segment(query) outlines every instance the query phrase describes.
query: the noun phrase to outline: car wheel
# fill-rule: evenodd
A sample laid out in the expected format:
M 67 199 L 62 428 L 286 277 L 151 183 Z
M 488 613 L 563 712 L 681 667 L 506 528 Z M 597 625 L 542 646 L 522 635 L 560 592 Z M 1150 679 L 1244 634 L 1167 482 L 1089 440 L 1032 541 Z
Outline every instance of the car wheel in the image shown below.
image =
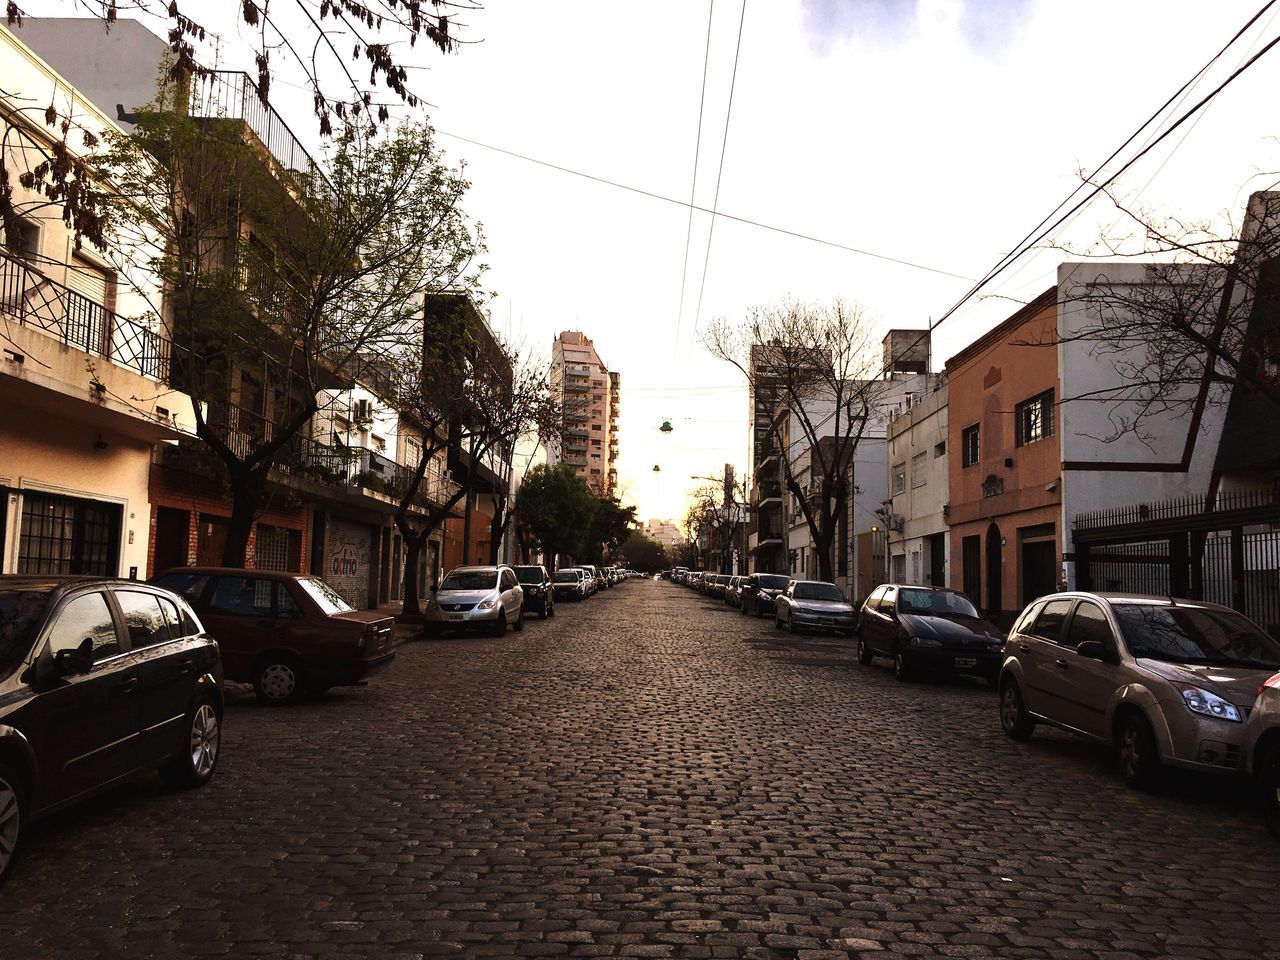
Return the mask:
M 499 637 L 505 635 L 507 624 L 505 610 L 501 610 L 491 629 L 491 635 Z
M 546 615 L 549 617 L 555 617 L 555 606 L 554 602 L 550 602 L 547 606 L 546 611 Z
M 1026 741 L 1031 737 L 1036 725 L 1027 711 L 1017 681 L 1010 677 L 1005 680 L 1000 689 L 1000 717 L 1002 728 L 1007 736 L 1018 741 Z
M 1134 712 L 1128 712 L 1118 722 L 1116 728 L 1115 747 L 1122 778 L 1127 785 L 1135 789 L 1150 790 L 1158 785 L 1160 772 L 1160 762 L 1153 732 L 1146 718 Z
M 1257 767 L 1257 779 L 1263 810 L 1264 821 L 1275 838 L 1280 841 L 1280 743 L 1275 743 L 1260 757 Z
M 159 767 L 161 779 L 170 787 L 184 789 L 202 786 L 210 780 L 216 767 L 220 750 L 220 717 L 213 701 L 204 696 L 194 704 L 186 719 L 185 730 L 186 734 L 180 752 Z
M 284 654 L 267 656 L 259 660 L 253 683 L 255 692 L 260 702 L 274 707 L 295 702 L 300 698 L 304 690 L 302 670 L 296 658 Z
M 779 630 L 783 629 L 783 624 L 780 615 L 775 611 L 774 622 L 775 629 Z
M 787 628 L 790 633 L 794 634 L 798 632 L 798 628 L 793 617 L 789 613 L 787 623 Z
M 857 634 L 857 658 L 859 663 L 863 665 L 871 665 L 873 658 L 873 654 L 861 634 Z
M 27 818 L 26 781 L 5 764 L 0 764 L 0 884 L 8 876 L 16 860 L 25 836 Z
M 513 631 L 518 632 L 522 631 L 524 628 L 524 616 L 523 609 L 521 609 L 512 627 Z
M 897 680 L 904 682 L 910 682 L 914 677 L 914 672 L 909 659 L 903 650 L 899 649 L 894 652 L 894 673 Z

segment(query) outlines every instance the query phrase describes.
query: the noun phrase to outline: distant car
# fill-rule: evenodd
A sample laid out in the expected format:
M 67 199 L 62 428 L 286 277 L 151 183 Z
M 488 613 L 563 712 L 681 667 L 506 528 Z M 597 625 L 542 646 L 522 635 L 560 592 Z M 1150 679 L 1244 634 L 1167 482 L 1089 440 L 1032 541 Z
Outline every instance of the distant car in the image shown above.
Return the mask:
M 1258 787 L 1266 824 L 1275 838 L 1280 841 L 1280 672 L 1264 682 L 1258 691 L 1245 728 L 1245 751 L 1247 772 L 1251 775 Z
M 852 637 L 855 625 L 855 615 L 853 609 L 838 586 L 832 583 L 819 581 L 792 581 L 786 590 L 777 596 L 775 603 L 775 626 L 795 632 L 800 628 L 831 629 Z
M 446 629 L 471 630 L 484 630 L 495 636 L 503 636 L 509 624 L 516 632 L 524 629 L 523 606 L 524 592 L 513 569 L 508 565 L 455 567 L 443 580 L 427 605 L 425 626 L 428 633 L 438 635 Z
M 585 572 L 574 568 L 560 568 L 552 577 L 555 600 L 579 601 L 586 600 L 587 592 Z
M 589 564 L 578 564 L 579 568 L 587 572 L 588 577 L 594 582 L 592 593 L 601 590 L 608 589 L 610 585 L 607 578 L 600 569 L 593 565 Z
M 730 580 L 725 590 L 724 599 L 726 605 L 736 607 L 740 606 L 741 600 L 741 586 L 746 577 L 734 575 Z
M 524 595 L 524 611 L 537 613 L 540 618 L 544 619 L 555 614 L 555 599 L 551 577 L 543 565 L 520 565 L 512 567 L 523 589 Z
M 749 614 L 758 617 L 773 614 L 777 595 L 786 590 L 791 580 L 790 576 L 765 573 L 754 573 L 749 575 L 740 589 L 740 610 L 745 615 Z
M 874 656 L 888 657 L 894 661 L 895 676 L 905 681 L 921 671 L 981 676 L 995 686 L 1001 666 L 1004 637 L 997 627 L 984 618 L 966 596 L 950 589 L 896 584 L 882 584 L 869 594 L 859 613 L 856 630 L 858 660 L 865 665 L 871 663 Z
M 218 641 L 227 680 L 252 683 L 259 701 L 271 705 L 290 704 L 308 693 L 321 693 L 332 687 L 356 684 L 388 667 L 395 657 L 392 617 L 377 611 L 356 611 L 320 577 L 249 569 L 196 567 L 175 569 L 152 581 L 185 597 Z
M 705 592 L 710 597 L 720 599 L 723 601 L 726 589 L 732 577 L 726 574 L 710 574 L 707 579 Z
M 1145 790 L 1158 784 L 1164 766 L 1216 773 L 1243 773 L 1246 761 L 1246 725 L 1258 688 L 1280 669 L 1280 643 L 1240 613 L 1217 604 L 1166 597 L 1111 593 L 1065 592 L 1042 597 L 1023 610 L 1009 636 L 999 680 L 999 718 L 1006 734 L 1017 741 L 1029 738 L 1038 723 L 1048 723 L 1113 746 L 1123 780 L 1130 786 Z
M 174 787 L 197 787 L 212 778 L 219 758 L 223 700 L 219 648 L 183 598 L 148 584 L 108 578 L 0 575 L 0 883 L 9 875 L 33 819 L 71 804 L 138 771 L 158 768 L 163 779 Z M 149 819 L 145 807 L 129 812 L 136 819 Z

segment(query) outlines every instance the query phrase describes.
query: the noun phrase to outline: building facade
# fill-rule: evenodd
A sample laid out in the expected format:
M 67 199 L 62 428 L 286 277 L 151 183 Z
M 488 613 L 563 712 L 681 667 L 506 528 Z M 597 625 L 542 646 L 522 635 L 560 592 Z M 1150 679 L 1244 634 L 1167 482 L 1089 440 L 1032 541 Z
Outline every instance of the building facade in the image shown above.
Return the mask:
M 620 414 L 620 374 L 610 371 L 597 352 L 592 341 L 581 332 L 565 331 L 552 344 L 551 382 L 553 394 L 564 410 L 564 434 L 562 443 L 548 452 L 548 463 L 568 463 L 598 496 L 614 497 L 617 489 L 618 434 Z
M 942 380 L 936 388 L 889 421 L 887 441 L 889 461 L 888 494 L 883 513 L 884 527 L 887 532 L 888 578 L 891 582 L 943 587 L 949 584 L 949 542 L 947 516 L 949 508 L 948 385 Z

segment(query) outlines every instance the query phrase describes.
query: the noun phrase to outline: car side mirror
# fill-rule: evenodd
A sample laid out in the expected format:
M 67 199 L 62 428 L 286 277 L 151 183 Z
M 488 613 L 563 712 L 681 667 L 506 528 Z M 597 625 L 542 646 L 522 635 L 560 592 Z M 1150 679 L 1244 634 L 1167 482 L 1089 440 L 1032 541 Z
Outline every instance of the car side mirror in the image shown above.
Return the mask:
M 54 658 L 55 673 L 59 676 L 68 676 L 88 673 L 92 668 L 93 663 L 92 654 L 92 638 L 86 637 L 77 649 L 65 649 L 58 651 Z
M 1094 640 L 1087 640 L 1078 644 L 1076 648 L 1076 652 L 1079 656 L 1090 659 L 1106 662 L 1110 659 L 1106 646 L 1103 642 Z

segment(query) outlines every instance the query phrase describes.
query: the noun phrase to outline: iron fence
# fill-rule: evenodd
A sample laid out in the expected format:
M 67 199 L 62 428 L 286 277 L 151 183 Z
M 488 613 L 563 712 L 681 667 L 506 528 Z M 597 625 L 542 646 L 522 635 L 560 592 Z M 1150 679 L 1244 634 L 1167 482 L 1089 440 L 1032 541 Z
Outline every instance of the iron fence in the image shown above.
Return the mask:
M 318 168 L 310 154 L 275 110 L 262 102 L 256 82 L 247 74 L 237 71 L 210 71 L 203 75 L 192 77 L 188 109 L 189 115 L 199 118 L 221 118 L 242 120 L 275 158 L 288 170 L 305 174 L 318 173 Z

